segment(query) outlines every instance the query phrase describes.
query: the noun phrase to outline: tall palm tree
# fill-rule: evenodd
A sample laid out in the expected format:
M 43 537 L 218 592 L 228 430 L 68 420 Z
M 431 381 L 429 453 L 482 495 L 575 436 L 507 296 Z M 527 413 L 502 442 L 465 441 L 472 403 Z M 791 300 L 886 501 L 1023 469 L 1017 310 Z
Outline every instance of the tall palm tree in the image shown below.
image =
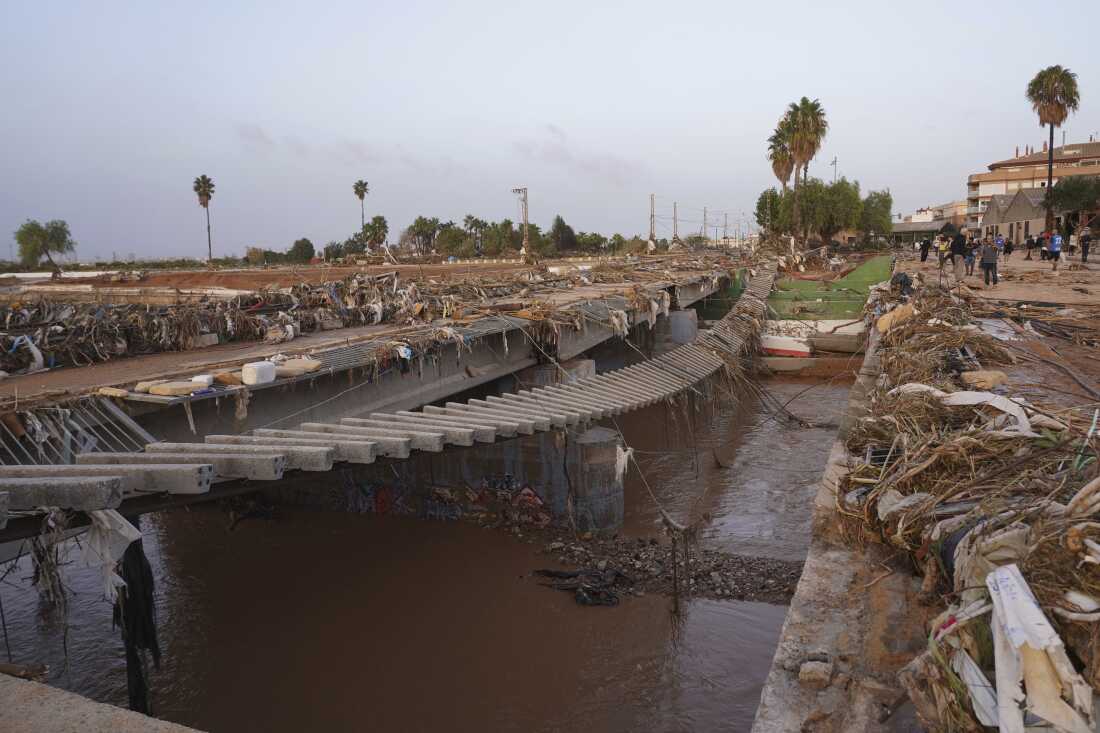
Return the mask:
M 808 163 L 816 156 L 828 131 L 828 123 L 824 109 L 818 99 L 810 100 L 804 96 L 800 101 L 789 106 L 786 116 L 790 121 L 790 145 L 796 161 L 796 168 L 801 166 L 803 184 L 808 178 Z
M 210 202 L 214 193 L 215 185 L 212 179 L 205 175 L 201 175 L 193 180 L 193 191 L 197 195 L 199 204 L 206 210 L 206 217 L 208 240 L 208 262 L 212 262 L 212 244 L 210 220 L 209 207 Z
M 768 139 L 768 156 L 774 174 L 782 185 L 784 191 L 788 190 L 788 184 L 795 166 L 794 159 L 790 146 L 790 137 L 791 127 L 789 118 L 785 116 L 778 124 L 775 131 Z
M 369 186 L 367 182 L 361 179 L 353 183 L 353 189 L 354 195 L 361 201 L 361 231 L 365 226 L 365 214 L 364 201 L 365 197 L 369 192 Z
M 1076 75 L 1068 69 L 1057 64 L 1040 70 L 1027 86 L 1026 96 L 1039 118 L 1040 126 L 1049 125 L 1048 164 L 1047 191 L 1051 190 L 1052 186 L 1054 153 L 1054 129 L 1062 124 L 1068 117 L 1070 112 L 1076 111 L 1079 106 L 1079 96 Z M 1045 227 L 1048 232 L 1054 228 L 1053 202 L 1048 195 L 1045 199 L 1046 213 Z

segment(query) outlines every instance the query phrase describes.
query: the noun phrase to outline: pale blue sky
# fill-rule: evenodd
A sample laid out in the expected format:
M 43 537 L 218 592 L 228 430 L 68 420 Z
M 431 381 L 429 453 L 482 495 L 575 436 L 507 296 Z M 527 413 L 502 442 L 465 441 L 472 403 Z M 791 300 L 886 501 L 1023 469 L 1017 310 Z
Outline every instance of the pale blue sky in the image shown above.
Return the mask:
M 1100 130 L 1100 58 L 1093 36 L 1097 13 L 1094 2 L 921 4 L 788 2 L 395 2 L 74 2 L 2 0 L 0 9 L 0 172 L 0 230 L 6 239 L 25 218 L 69 220 L 83 259 L 107 254 L 205 256 L 205 226 L 190 183 L 200 172 L 214 177 L 217 188 L 212 206 L 215 254 L 241 253 L 248 244 L 282 249 L 303 235 L 320 244 L 356 230 L 360 211 L 350 185 L 359 177 L 371 182 L 366 211 L 389 218 L 392 238 L 419 213 L 459 221 L 468 212 L 488 219 L 517 218 L 512 186 L 529 186 L 532 220 L 545 226 L 559 212 L 578 230 L 645 234 L 649 193 L 657 192 L 662 215 L 679 199 L 683 218 L 698 219 L 700 206 L 750 215 L 758 192 L 773 182 L 763 143 L 788 102 L 804 94 L 822 100 L 832 128 L 811 174 L 832 177 L 827 162 L 837 155 L 841 173 L 869 188 L 891 188 L 899 212 L 964 196 L 966 174 L 1044 138 L 1022 94 L 1032 73 L 1058 62 L 1079 73 L 1082 107 L 1067 125 L 1070 141 Z

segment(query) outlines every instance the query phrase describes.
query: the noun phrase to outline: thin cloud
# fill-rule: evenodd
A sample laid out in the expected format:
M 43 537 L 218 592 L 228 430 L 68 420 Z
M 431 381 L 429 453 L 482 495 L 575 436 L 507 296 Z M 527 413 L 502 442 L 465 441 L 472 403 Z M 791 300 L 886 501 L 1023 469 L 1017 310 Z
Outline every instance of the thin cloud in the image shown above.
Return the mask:
M 275 147 L 276 143 L 260 125 L 248 123 L 243 123 L 236 126 L 236 133 L 239 139 L 248 146 L 269 149 Z
M 545 126 L 550 139 L 528 139 L 515 141 L 512 148 L 520 155 L 534 161 L 559 167 L 578 176 L 605 181 L 617 186 L 621 187 L 642 173 L 643 167 L 638 163 L 612 153 L 595 153 L 576 149 L 566 142 L 566 133 L 561 129 L 551 123 Z

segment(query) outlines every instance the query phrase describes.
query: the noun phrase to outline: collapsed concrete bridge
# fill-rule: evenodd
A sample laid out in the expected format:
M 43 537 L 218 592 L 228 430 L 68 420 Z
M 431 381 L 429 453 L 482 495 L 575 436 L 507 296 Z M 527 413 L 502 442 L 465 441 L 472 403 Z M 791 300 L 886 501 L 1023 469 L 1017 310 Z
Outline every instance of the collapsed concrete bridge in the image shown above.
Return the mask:
M 251 428 L 248 434 L 203 430 L 205 442 L 159 440 L 106 399 L 78 409 L 97 411 L 99 425 L 108 432 L 92 451 L 76 452 L 74 464 L 0 465 L 0 497 L 6 493 L 7 511 L 26 511 L 47 505 L 83 511 L 114 508 L 129 516 L 178 504 L 215 499 L 255 490 L 270 482 L 313 476 L 341 465 L 356 467 L 400 462 L 446 451 L 511 442 L 567 430 L 574 434 L 571 482 L 579 497 L 594 497 L 588 513 L 595 527 L 615 523 L 615 512 L 604 499 L 618 491 L 621 522 L 621 470 L 616 470 L 620 447 L 618 432 L 592 427 L 603 419 L 670 399 L 746 355 L 765 310 L 764 301 L 774 280 L 774 263 L 757 270 L 735 307 L 715 326 L 702 332 L 695 340 L 646 361 L 597 375 L 458 402 L 412 408 L 407 396 L 389 401 L 392 409 L 363 411 L 334 420 L 317 419 L 311 409 L 299 411 L 306 419 L 298 424 Z M 39 522 L 32 518 L 13 518 L 0 538 L 15 539 L 37 533 Z M 195 425 L 190 401 L 186 404 L 190 424 Z M 96 415 L 85 415 L 82 424 L 91 424 Z M 558 360 L 546 355 L 562 371 Z

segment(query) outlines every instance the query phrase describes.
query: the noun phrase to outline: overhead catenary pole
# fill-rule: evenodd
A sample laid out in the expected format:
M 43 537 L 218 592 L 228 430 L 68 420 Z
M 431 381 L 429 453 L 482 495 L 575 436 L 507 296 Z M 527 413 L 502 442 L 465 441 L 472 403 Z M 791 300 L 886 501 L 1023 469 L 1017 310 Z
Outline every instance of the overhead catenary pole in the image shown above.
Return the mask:
M 655 206 L 655 195 L 651 193 L 650 198 L 649 233 L 649 239 L 652 243 L 656 241 L 656 229 Z
M 525 252 L 528 252 L 529 242 L 528 211 L 528 189 L 525 187 L 511 189 L 513 193 L 519 195 L 521 206 L 521 211 L 523 226 L 523 236 L 522 245 Z

